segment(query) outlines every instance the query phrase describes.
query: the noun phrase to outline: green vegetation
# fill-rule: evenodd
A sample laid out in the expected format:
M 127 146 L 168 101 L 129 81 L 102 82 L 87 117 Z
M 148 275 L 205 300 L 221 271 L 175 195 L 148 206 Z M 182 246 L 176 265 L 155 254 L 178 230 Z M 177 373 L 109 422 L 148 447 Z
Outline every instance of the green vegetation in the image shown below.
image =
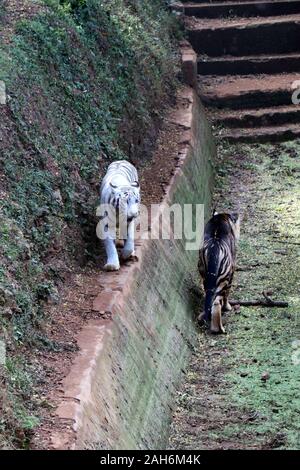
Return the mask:
M 8 96 L 8 105 L 0 109 L 1 114 L 0 131 L 1 215 L 0 237 L 0 297 L 2 337 L 7 345 L 9 358 L 17 356 L 22 348 L 44 348 L 56 350 L 57 346 L 46 339 L 44 307 L 46 302 L 58 302 L 58 285 L 64 277 L 64 270 L 95 258 L 95 211 L 98 183 L 107 164 L 115 159 L 128 158 L 141 165 L 150 159 L 164 107 L 173 100 L 177 71 L 176 40 L 179 33 L 177 24 L 167 11 L 163 0 L 40 0 L 31 2 L 40 9 L 34 17 L 14 23 L 14 31 L 0 48 L 0 80 L 5 80 Z M 37 420 L 31 417 L 31 410 L 19 412 L 10 403 L 27 402 L 23 392 L 23 382 L 13 380 L 14 375 L 7 365 L 5 380 L 10 396 L 6 396 L 1 425 L 2 434 L 11 436 L 8 446 L 22 446 L 27 438 L 22 430 L 15 433 L 11 429 L 24 429 L 24 418 L 31 428 Z M 21 372 L 25 369 L 17 362 Z
M 187 382 L 180 393 L 178 400 L 179 411 L 172 434 L 171 443 L 177 448 L 253 448 L 260 449 L 269 448 L 300 449 L 300 427 L 299 423 L 300 403 L 300 320 L 299 275 L 300 263 L 299 228 L 300 208 L 300 188 L 299 141 L 275 145 L 227 146 L 219 149 L 215 200 L 219 210 L 240 208 L 243 215 L 237 265 L 241 268 L 237 273 L 232 297 L 243 300 L 261 298 L 263 289 L 272 291 L 274 299 L 289 301 L 289 307 L 285 309 L 276 308 L 242 307 L 240 313 L 228 314 L 226 323 L 227 335 L 214 337 L 206 332 L 200 332 L 198 347 L 187 374 Z M 186 430 L 192 420 L 193 426 L 190 433 Z

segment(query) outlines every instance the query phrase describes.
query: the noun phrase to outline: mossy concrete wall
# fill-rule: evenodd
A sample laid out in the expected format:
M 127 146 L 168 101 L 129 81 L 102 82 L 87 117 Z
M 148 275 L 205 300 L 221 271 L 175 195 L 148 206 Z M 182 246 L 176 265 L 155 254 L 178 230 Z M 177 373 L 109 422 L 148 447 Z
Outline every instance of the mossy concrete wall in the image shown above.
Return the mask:
M 80 334 L 78 340 L 80 351 L 72 369 L 64 384 L 64 394 L 57 411 L 61 419 L 71 419 L 73 432 L 71 439 L 58 433 L 52 437 L 55 448 L 98 449 L 162 449 L 167 443 L 170 418 L 174 404 L 173 398 L 189 356 L 191 346 L 196 336 L 193 314 L 194 310 L 190 290 L 191 273 L 197 269 L 198 251 L 185 251 L 185 240 L 153 240 L 141 242 L 137 248 L 138 262 L 129 267 L 122 268 L 120 272 L 105 275 L 105 285 L 102 278 L 102 292 L 94 302 L 100 313 L 107 313 L 107 319 L 92 320 Z M 203 203 L 209 208 L 213 178 L 213 163 L 215 148 L 209 125 L 197 96 L 191 88 L 187 87 L 179 94 L 178 109 L 168 118 L 180 126 L 180 152 L 177 158 L 177 167 L 164 200 L 168 203 Z

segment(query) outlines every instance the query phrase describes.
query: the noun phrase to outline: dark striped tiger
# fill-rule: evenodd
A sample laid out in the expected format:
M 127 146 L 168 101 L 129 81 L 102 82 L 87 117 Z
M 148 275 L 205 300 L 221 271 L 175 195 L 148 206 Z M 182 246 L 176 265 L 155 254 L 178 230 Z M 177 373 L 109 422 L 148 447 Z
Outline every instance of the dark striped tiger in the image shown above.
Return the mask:
M 212 333 L 226 333 L 222 323 L 222 312 L 232 310 L 228 298 L 232 282 L 235 269 L 237 243 L 239 238 L 240 226 L 239 214 L 227 213 L 221 213 L 219 214 L 215 212 L 214 214 L 205 226 L 203 247 L 200 251 L 200 256 L 198 265 L 200 274 L 203 280 L 203 284 L 205 292 L 205 298 L 204 311 L 200 318 L 206 322 L 210 322 L 210 328 Z
M 139 216 L 140 194 L 140 189 L 137 170 L 132 164 L 123 160 L 114 162 L 109 165 L 107 172 L 103 179 L 100 191 L 100 205 L 97 209 L 97 214 L 100 218 L 96 231 L 97 235 L 104 243 L 107 257 L 107 261 L 104 267 L 105 271 L 115 271 L 120 269 L 120 265 L 118 253 L 116 248 L 117 236 L 117 226 L 119 221 L 123 220 L 126 226 L 123 232 L 124 246 L 121 251 L 121 256 L 124 260 L 128 259 L 134 255 L 135 219 Z M 109 225 L 111 231 L 107 231 Z

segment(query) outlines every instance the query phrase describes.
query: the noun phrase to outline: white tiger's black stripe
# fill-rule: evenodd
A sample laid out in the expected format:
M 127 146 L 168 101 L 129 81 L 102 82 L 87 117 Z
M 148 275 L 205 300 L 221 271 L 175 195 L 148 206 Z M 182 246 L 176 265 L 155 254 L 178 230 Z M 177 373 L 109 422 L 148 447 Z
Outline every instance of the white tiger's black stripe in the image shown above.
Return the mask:
M 111 163 L 108 168 L 107 172 L 102 182 L 100 191 L 101 195 L 101 204 L 112 204 L 115 209 L 119 208 L 120 199 L 126 200 L 130 197 L 135 197 L 140 202 L 140 191 L 138 181 L 138 174 L 136 168 L 128 161 L 123 160 Z
M 100 221 L 105 219 L 106 225 L 101 224 L 101 225 L 106 233 L 109 227 L 120 226 L 121 219 L 129 221 L 138 214 L 138 208 L 140 201 L 140 189 L 138 181 L 138 174 L 136 168 L 129 162 L 124 160 L 122 161 L 117 161 L 110 164 L 106 173 L 102 181 L 100 192 L 100 205 L 97 210 L 97 214 L 100 218 Z

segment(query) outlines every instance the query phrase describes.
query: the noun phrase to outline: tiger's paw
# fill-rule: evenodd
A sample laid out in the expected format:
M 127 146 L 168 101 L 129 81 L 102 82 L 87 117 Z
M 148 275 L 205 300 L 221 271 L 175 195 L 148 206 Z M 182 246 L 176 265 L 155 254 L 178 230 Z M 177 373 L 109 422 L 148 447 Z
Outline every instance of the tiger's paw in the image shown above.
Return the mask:
M 135 257 L 135 251 L 133 250 L 128 250 L 124 248 L 124 249 L 121 250 L 121 258 L 124 260 L 128 260 Z
M 212 326 L 210 330 L 212 334 L 226 334 L 226 331 L 224 327 L 222 326 L 221 326 L 218 328 Z
M 118 264 L 107 263 L 104 267 L 104 270 L 109 272 L 114 271 L 118 271 L 120 269 L 120 265 Z
M 197 320 L 197 321 L 199 325 L 203 325 L 207 323 L 208 321 L 208 319 L 205 313 L 206 312 L 202 312 L 198 315 Z
M 232 307 L 228 301 L 227 301 L 223 307 L 222 311 L 223 310 L 225 312 L 227 312 L 232 311 Z

